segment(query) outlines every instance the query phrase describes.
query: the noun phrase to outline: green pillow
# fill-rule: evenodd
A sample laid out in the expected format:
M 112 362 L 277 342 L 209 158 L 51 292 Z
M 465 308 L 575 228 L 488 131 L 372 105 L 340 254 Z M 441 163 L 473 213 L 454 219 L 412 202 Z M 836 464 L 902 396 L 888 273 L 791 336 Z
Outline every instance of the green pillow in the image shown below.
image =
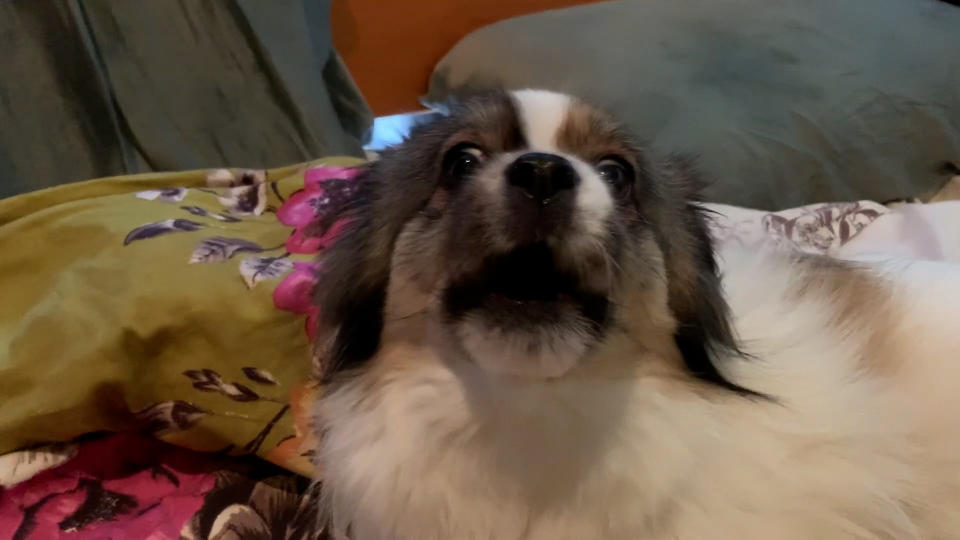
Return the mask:
M 706 194 L 711 201 L 763 209 L 778 209 L 825 201 L 872 199 L 879 201 L 932 194 L 948 179 L 942 165 L 960 160 L 960 8 L 933 0 L 626 0 L 585 5 L 506 20 L 469 34 L 437 64 L 426 101 L 430 103 L 484 87 L 540 87 L 570 92 L 609 108 L 638 134 L 665 150 L 700 154 L 701 167 L 715 182 Z

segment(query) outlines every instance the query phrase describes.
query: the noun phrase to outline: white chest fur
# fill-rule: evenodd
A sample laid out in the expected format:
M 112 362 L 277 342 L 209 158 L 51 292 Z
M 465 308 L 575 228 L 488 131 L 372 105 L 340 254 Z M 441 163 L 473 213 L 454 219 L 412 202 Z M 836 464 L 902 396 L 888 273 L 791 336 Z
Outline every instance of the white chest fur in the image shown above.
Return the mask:
M 557 381 L 535 383 L 493 379 L 466 364 L 449 361 L 440 346 L 389 340 L 377 358 L 380 368 L 338 388 L 321 402 L 320 413 L 327 429 L 321 454 L 327 508 L 340 528 L 349 523 L 353 540 L 674 539 L 946 539 L 960 535 L 960 424 L 940 410 L 956 410 L 960 373 L 956 344 L 942 317 L 960 318 L 960 284 L 934 268 L 924 282 L 940 286 L 938 294 L 905 291 L 897 329 L 934 325 L 925 343 L 916 347 L 917 364 L 880 375 L 864 373 L 861 355 L 868 338 L 825 325 L 825 305 L 815 298 L 790 302 L 792 281 L 740 262 L 728 266 L 727 290 L 740 336 L 754 359 L 727 363 L 728 374 L 743 385 L 776 397 L 776 402 L 752 400 L 697 387 L 680 374 L 635 351 L 611 345 L 609 354 L 632 355 L 627 372 L 585 367 Z

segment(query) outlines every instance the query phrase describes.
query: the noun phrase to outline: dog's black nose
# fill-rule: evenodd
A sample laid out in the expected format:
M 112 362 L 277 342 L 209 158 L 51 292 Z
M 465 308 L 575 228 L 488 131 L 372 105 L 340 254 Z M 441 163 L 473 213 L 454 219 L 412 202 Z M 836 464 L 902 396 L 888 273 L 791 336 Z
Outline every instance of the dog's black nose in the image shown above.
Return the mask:
M 531 152 L 520 156 L 507 169 L 506 176 L 509 184 L 521 190 L 526 196 L 543 204 L 547 203 L 558 194 L 566 190 L 572 190 L 577 184 L 579 178 L 571 163 L 563 157 L 547 153 Z

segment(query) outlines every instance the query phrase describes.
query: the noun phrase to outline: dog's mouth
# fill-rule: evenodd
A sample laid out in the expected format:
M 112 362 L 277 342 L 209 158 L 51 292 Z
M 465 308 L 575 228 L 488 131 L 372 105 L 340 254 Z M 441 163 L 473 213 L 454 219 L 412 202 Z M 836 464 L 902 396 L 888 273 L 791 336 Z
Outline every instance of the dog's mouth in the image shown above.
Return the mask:
M 584 320 L 598 331 L 606 320 L 608 300 L 604 294 L 586 290 L 577 276 L 558 267 L 552 249 L 544 243 L 539 242 L 516 249 L 504 255 L 486 258 L 478 272 L 457 280 L 447 288 L 444 299 L 447 312 L 454 320 L 472 312 L 481 312 L 485 318 L 503 327 L 554 324 L 562 323 L 572 317 Z

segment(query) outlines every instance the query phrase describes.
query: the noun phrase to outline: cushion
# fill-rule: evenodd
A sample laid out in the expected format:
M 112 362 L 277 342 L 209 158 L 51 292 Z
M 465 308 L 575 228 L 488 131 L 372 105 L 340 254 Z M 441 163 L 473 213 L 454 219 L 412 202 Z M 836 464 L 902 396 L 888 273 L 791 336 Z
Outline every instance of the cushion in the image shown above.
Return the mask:
M 292 470 L 309 473 L 306 425 L 311 394 L 308 331 L 316 314 L 310 303 L 315 255 L 338 232 L 337 222 L 309 226 L 350 193 L 356 158 L 330 158 L 321 162 L 266 171 L 220 170 L 110 178 L 50 188 L 0 201 L 0 396 L 0 453 L 36 443 L 69 440 L 88 432 L 138 430 L 196 450 L 256 453 Z
M 706 194 L 711 201 L 763 209 L 777 209 L 824 201 L 920 197 L 936 191 L 949 176 L 944 165 L 960 158 L 960 8 L 933 0 L 647 0 L 623 0 L 575 7 L 506 20 L 478 30 L 464 38 L 436 66 L 425 101 L 431 104 L 486 87 L 539 87 L 569 92 L 606 107 L 659 149 L 699 154 L 703 171 L 715 182 Z

